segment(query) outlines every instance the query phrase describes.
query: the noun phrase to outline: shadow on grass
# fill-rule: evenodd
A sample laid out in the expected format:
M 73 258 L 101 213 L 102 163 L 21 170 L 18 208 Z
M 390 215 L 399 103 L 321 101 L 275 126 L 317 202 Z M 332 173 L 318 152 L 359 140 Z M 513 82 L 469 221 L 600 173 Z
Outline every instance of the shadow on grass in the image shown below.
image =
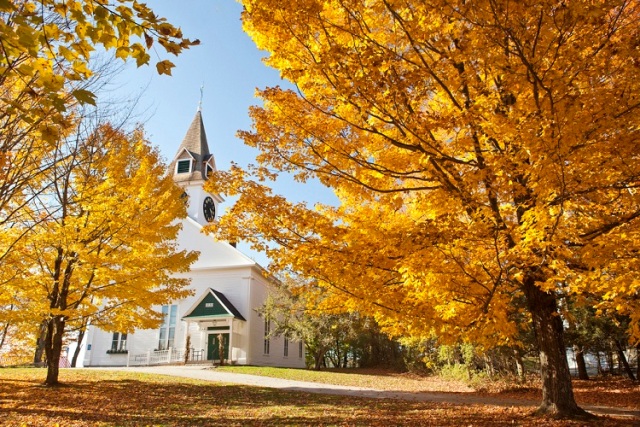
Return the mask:
M 52 426 L 58 424 L 62 426 L 216 426 L 253 425 L 270 426 L 319 425 L 382 426 L 405 425 L 409 426 L 428 425 L 450 426 L 467 425 L 538 425 L 539 420 L 531 418 L 528 409 L 477 405 L 371 399 L 284 391 L 264 388 L 235 385 L 221 385 L 192 380 L 149 375 L 96 372 L 86 376 L 69 372 L 62 379 L 64 387 L 48 388 L 41 386 L 42 378 L 26 370 L 22 377 L 0 375 L 0 418 L 4 426 Z M 635 425 L 631 422 L 600 420 L 598 426 Z M 562 424 L 544 424 L 568 426 L 584 424 L 562 422 Z

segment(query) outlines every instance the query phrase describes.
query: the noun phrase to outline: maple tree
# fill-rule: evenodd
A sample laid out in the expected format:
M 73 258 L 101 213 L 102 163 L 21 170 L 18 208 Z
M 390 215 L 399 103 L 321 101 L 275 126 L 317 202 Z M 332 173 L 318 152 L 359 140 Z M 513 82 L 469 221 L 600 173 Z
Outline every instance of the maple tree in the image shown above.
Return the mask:
M 530 322 L 540 354 L 543 395 L 539 413 L 572 416 L 586 415 L 575 403 L 566 357 L 559 300 L 570 295 L 576 304 L 597 300 L 596 311 L 630 316 L 630 335 L 640 339 L 640 283 L 637 279 L 640 243 L 638 186 L 639 182 L 640 82 L 640 3 L 634 0 L 588 1 L 532 0 L 523 1 L 303 0 L 294 4 L 260 0 L 244 0 L 243 27 L 260 48 L 270 53 L 265 61 L 295 86 L 295 91 L 276 87 L 258 91 L 265 105 L 252 108 L 253 132 L 239 132 L 246 144 L 259 148 L 258 166 L 217 173 L 208 191 L 241 195 L 229 214 L 209 228 L 227 240 L 245 239 L 273 259 L 273 267 L 316 278 L 324 293 L 321 305 L 371 314 L 392 335 L 429 337 L 434 332 L 442 342 L 470 341 L 487 348 L 497 345 L 517 345 L 518 322 Z M 338 207 L 292 203 L 270 191 L 267 184 L 283 171 L 303 182 L 314 178 L 333 189 L 341 203 Z
M 23 260 L 27 248 L 23 241 L 44 217 L 34 215 L 33 204 L 45 186 L 46 175 L 58 162 L 58 143 L 68 137 L 74 128 L 80 104 L 96 105 L 95 81 L 103 80 L 104 66 L 95 59 L 107 51 L 124 61 L 131 59 L 139 66 L 150 63 L 152 49 L 159 58 L 161 50 L 176 56 L 199 41 L 185 38 L 181 30 L 157 15 L 147 5 L 136 0 L 37 0 L 0 0 L 0 246 L 0 286 L 0 306 L 8 323 L 1 323 L 6 330 L 12 327 L 11 322 L 28 321 L 29 314 L 15 305 L 14 282 L 30 268 Z M 167 59 L 158 58 L 156 65 L 157 73 L 170 75 L 173 64 Z
M 144 328 L 155 327 L 163 317 L 153 307 L 187 296 L 188 280 L 174 277 L 174 273 L 187 271 L 198 254 L 178 250 L 176 239 L 180 226 L 176 219 L 186 215 L 186 208 L 180 196 L 181 191 L 167 174 L 156 149 L 151 148 L 140 128 L 128 134 L 104 123 L 87 135 L 80 131 L 62 140 L 50 155 L 58 157 L 43 179 L 43 188 L 28 207 L 36 221 L 32 231 L 21 243 L 24 262 L 27 268 L 22 279 L 13 282 L 13 300 L 22 305 L 13 312 L 25 317 L 23 321 L 44 325 L 44 348 L 47 359 L 48 372 L 45 384 L 54 386 L 58 381 L 58 366 L 64 333 L 70 327 L 82 327 L 88 321 L 105 329 L 127 333 L 135 327 Z
M 104 71 L 95 58 L 105 52 L 112 52 L 117 58 L 134 60 L 138 66 L 150 63 L 150 51 L 159 45 L 168 53 L 175 55 L 200 42 L 185 38 L 181 30 L 155 14 L 147 5 L 136 0 L 118 0 L 111 2 L 104 0 L 2 0 L 0 4 L 0 130 L 0 224 L 7 224 L 23 211 L 25 188 L 35 185 L 42 168 L 51 167 L 39 161 L 55 148 L 56 141 L 67 136 L 66 130 L 73 127 L 70 112 L 80 104 L 95 104 L 97 94 L 93 91 L 91 80 Z M 19 237 L 2 230 L 0 253 L 0 262 L 4 260 Z M 160 74 L 171 74 L 172 64 L 167 58 L 157 61 L 156 68 Z
M 5 0 L 0 3 L 0 33 L 2 41 L 0 45 L 0 85 L 4 88 L 12 87 L 14 92 L 11 98 L 3 99 L 9 107 L 33 118 L 38 118 L 47 107 L 53 107 L 58 111 L 64 111 L 69 102 L 64 86 L 69 82 L 87 80 L 92 74 L 90 60 L 99 47 L 115 51 L 115 56 L 124 60 L 132 58 L 138 66 L 150 63 L 149 51 L 156 42 L 167 52 L 176 55 L 199 42 L 190 40 L 184 37 L 181 30 L 155 14 L 147 5 L 136 0 L 116 0 L 112 2 L 105 0 Z M 91 91 L 76 87 L 70 94 L 79 102 L 93 104 L 95 96 Z M 161 60 L 155 64 L 159 74 L 170 74 L 174 65 L 168 60 Z M 37 99 L 42 109 L 29 110 L 21 98 Z

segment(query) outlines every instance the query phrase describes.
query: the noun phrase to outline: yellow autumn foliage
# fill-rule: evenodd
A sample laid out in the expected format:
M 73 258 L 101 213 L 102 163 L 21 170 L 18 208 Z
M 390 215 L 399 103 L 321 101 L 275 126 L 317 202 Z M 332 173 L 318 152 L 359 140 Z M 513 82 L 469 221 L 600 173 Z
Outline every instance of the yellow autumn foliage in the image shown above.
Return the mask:
M 197 257 L 197 253 L 179 250 L 176 239 L 180 226 L 178 219 L 186 216 L 186 208 L 180 196 L 182 191 L 174 182 L 159 159 L 159 153 L 145 139 L 141 128 L 129 134 L 103 124 L 89 135 L 73 134 L 58 143 L 56 148 L 42 162 L 55 164 L 42 174 L 38 187 L 31 187 L 29 201 L 3 233 L 24 233 L 20 240 L 9 234 L 6 241 L 15 242 L 3 258 L 0 322 L 24 329 L 43 324 L 47 329 L 46 353 L 51 366 L 57 366 L 61 340 L 65 330 L 89 323 L 110 330 L 124 332 L 157 326 L 163 316 L 156 311 L 158 306 L 189 295 L 188 279 L 176 277 L 176 273 L 186 272 Z
M 372 315 L 393 335 L 428 336 L 434 331 L 444 340 L 471 340 L 488 346 L 510 342 L 531 322 L 543 357 L 543 410 L 576 414 L 556 302 L 588 292 L 601 301 L 602 310 L 614 310 L 631 318 L 631 332 L 640 340 L 639 235 L 640 119 L 640 2 L 635 0 L 587 1 L 532 0 L 521 1 L 303 0 L 292 3 L 266 0 L 244 0 L 243 27 L 259 47 L 269 53 L 265 61 L 296 87 L 296 91 L 275 87 L 257 92 L 264 105 L 250 109 L 254 129 L 239 133 L 246 143 L 261 150 L 255 170 L 219 172 L 208 190 L 241 195 L 229 214 L 211 228 L 229 240 L 245 239 L 262 249 L 265 239 L 279 244 L 266 250 L 276 269 L 290 269 L 315 279 L 334 303 Z M 269 177 L 278 172 L 292 173 L 300 182 L 314 178 L 334 190 L 340 201 L 339 207 L 295 205 L 267 191 Z

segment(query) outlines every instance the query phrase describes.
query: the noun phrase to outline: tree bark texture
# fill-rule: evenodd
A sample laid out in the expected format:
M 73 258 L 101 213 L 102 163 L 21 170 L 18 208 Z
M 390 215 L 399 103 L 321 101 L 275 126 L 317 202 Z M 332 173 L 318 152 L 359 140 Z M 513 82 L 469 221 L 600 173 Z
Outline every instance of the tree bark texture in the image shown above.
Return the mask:
M 573 392 L 570 373 L 566 355 L 566 348 L 564 342 L 564 333 L 562 320 L 557 310 L 557 300 L 554 294 L 542 291 L 536 284 L 534 277 L 531 275 L 526 277 L 523 286 L 528 308 L 531 314 L 537 343 L 539 351 L 543 395 L 541 404 L 537 411 L 538 414 L 548 414 L 560 417 L 585 417 L 589 415 L 577 405 Z
M 43 321 L 40 326 L 39 335 L 36 342 L 36 346 L 34 354 L 34 358 L 33 363 L 37 366 L 41 365 L 43 360 L 43 356 L 45 352 L 45 346 L 47 330 L 47 322 Z
M 58 385 L 60 355 L 61 355 L 64 330 L 65 324 L 65 320 L 63 316 L 53 316 L 47 321 L 47 325 L 45 343 L 45 352 L 47 359 L 47 376 L 45 381 L 45 385 L 50 386 Z

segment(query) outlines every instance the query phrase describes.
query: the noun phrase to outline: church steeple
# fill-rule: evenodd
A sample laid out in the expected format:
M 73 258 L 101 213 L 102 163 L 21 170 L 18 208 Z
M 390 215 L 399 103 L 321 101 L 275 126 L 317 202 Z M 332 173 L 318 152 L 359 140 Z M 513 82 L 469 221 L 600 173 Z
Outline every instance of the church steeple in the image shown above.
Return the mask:
M 169 167 L 173 174 L 174 181 L 185 189 L 185 193 L 188 198 L 187 215 L 202 225 L 205 225 L 215 219 L 218 204 L 224 200 L 218 195 L 213 195 L 204 191 L 203 185 L 210 173 L 216 170 L 215 162 L 212 154 L 210 153 L 201 113 L 199 108 Z
M 199 108 L 182 142 L 170 167 L 174 175 L 174 179 L 177 183 L 192 181 L 203 181 L 207 179 L 208 173 L 215 170 L 215 162 L 213 157 L 210 153 L 201 113 Z

